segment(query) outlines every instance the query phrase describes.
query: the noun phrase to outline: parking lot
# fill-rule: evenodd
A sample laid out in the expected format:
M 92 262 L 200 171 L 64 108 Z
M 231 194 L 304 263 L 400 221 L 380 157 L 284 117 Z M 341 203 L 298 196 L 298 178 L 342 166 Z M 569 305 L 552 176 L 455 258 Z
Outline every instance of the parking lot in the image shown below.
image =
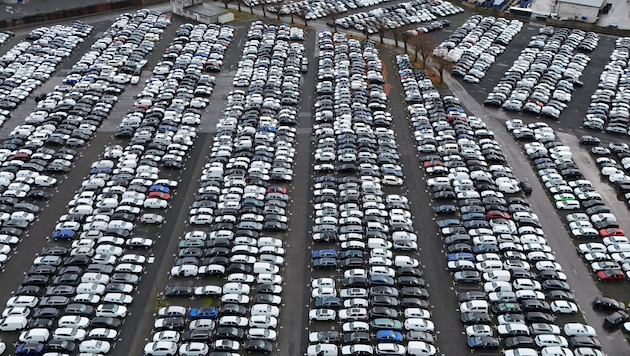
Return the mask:
M 501 44 L 469 62 L 486 74 L 449 80 L 450 90 L 434 86 L 403 57 L 389 48 L 338 33 L 259 21 L 223 26 L 193 24 L 155 11 L 142 10 L 17 32 L 0 46 L 3 63 L 17 69 L 5 71 L 3 108 L 2 143 L 0 260 L 5 304 L 0 335 L 6 354 L 36 354 L 229 355 L 256 353 L 280 355 L 443 354 L 534 354 L 575 351 L 575 355 L 627 353 L 629 348 L 622 331 L 627 315 L 595 310 L 590 304 L 600 294 L 627 303 L 628 287 L 624 230 L 629 211 L 615 189 L 625 181 L 624 148 L 625 137 L 580 128 L 592 101 L 613 103 L 609 91 L 594 99 L 596 80 L 610 59 L 616 37 L 597 36 L 596 49 L 565 63 L 575 71 L 552 99 L 566 104 L 556 120 L 482 105 L 541 26 L 498 22 L 493 33 L 511 33 Z M 590 35 L 546 28 L 545 36 L 579 46 Z M 622 99 L 598 130 L 626 125 Z M 69 25 L 83 29 L 83 41 L 65 35 L 65 43 L 54 37 Z M 544 154 L 555 160 L 562 152 L 563 167 L 540 166 Z M 591 147 L 577 140 L 588 133 L 603 141 Z M 457 27 L 434 31 L 436 40 L 447 40 Z M 26 50 L 29 60 L 54 66 L 36 66 L 19 56 Z M 38 41 L 36 52 L 19 42 Z M 597 241 L 576 237 L 594 231 Z M 507 120 L 521 126 L 506 129 Z M 531 129 L 532 140 L 522 138 Z

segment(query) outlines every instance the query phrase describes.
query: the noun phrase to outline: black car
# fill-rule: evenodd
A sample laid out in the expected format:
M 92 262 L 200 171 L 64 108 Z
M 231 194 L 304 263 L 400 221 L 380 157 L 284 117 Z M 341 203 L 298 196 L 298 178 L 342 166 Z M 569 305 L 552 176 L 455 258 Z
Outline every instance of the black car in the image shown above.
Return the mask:
M 74 342 L 66 340 L 60 340 L 54 339 L 47 342 L 45 346 L 46 351 L 55 352 L 68 353 L 72 353 L 76 350 L 77 346 Z
M 229 303 L 225 303 L 227 304 L 222 305 L 219 312 L 222 315 L 241 315 L 241 316 L 246 314 L 247 310 L 244 306 L 236 304 Z
M 554 318 L 553 314 L 542 312 L 528 312 L 526 313 L 525 314 L 525 320 L 530 323 L 553 323 L 555 318 Z
M 169 297 L 191 297 L 193 294 L 193 288 L 188 286 L 167 286 L 165 292 L 164 291 L 164 296 Z
M 254 294 L 253 301 L 254 303 L 269 304 L 273 304 L 274 302 L 275 296 L 270 294 L 256 294 L 255 296 Z
M 467 312 L 461 314 L 461 320 L 464 324 L 468 325 L 475 324 L 491 324 L 492 320 L 492 319 L 488 313 L 478 312 Z
M 600 296 L 602 297 L 597 297 L 593 300 L 592 305 L 594 309 L 608 310 L 615 311 L 624 311 L 626 308 L 623 302 L 621 302 L 612 298 L 608 297 Z
M 412 267 L 401 267 L 396 270 L 396 275 L 400 277 L 400 276 L 404 276 L 421 277 L 423 274 L 422 270 Z
M 604 320 L 604 326 L 610 328 L 616 328 L 620 327 L 623 323 L 629 320 L 630 320 L 630 316 L 624 311 L 619 310 L 607 316 Z
M 590 336 L 574 336 L 569 338 L 568 343 L 572 349 L 585 347 L 590 348 L 599 349 L 603 348 L 600 342 L 596 337 Z
M 505 348 L 507 349 L 524 348 L 532 348 L 536 347 L 534 341 L 531 337 L 525 336 L 511 336 L 513 337 L 508 337 L 503 340 Z
M 243 338 L 245 333 L 242 329 L 233 327 L 220 327 L 216 329 L 215 333 L 215 337 L 217 338 L 221 338 L 234 339 L 239 340 Z
M 67 305 L 64 311 L 65 315 L 77 315 L 89 317 L 93 315 L 95 311 L 94 307 L 86 304 L 74 303 Z
M 248 352 L 255 352 L 260 353 L 267 354 L 271 353 L 273 348 L 272 344 L 268 341 L 260 339 L 249 339 L 251 340 L 247 340 L 244 344 L 244 349 Z
M 15 295 L 24 295 L 37 296 L 41 296 L 43 292 L 43 288 L 35 285 L 20 285 L 15 292 Z
M 337 331 L 328 330 L 330 331 L 320 331 L 316 333 L 316 337 L 314 338 L 317 340 L 311 340 L 312 342 L 323 343 L 331 343 L 338 344 L 340 341 L 340 333 Z
M 370 307 L 369 313 L 371 318 L 396 318 L 398 317 L 398 313 L 395 309 L 387 307 L 381 306 L 375 306 L 371 308 Z
M 39 318 L 54 319 L 60 316 L 61 312 L 57 309 L 52 307 L 44 307 L 42 308 L 37 308 L 34 312 L 32 316 L 34 318 Z
M 465 291 L 467 292 L 462 292 L 458 293 L 458 302 L 460 303 L 467 302 L 473 300 L 487 300 L 487 296 L 485 292 L 479 291 Z
M 400 306 L 404 308 L 421 308 L 426 309 L 430 308 L 429 304 L 426 300 L 418 298 L 412 298 L 406 297 L 408 298 L 404 298 L 400 299 Z
M 351 333 L 347 333 L 343 334 L 342 339 L 342 343 L 345 344 L 350 344 L 369 343 L 370 341 L 370 337 L 369 333 L 365 332 L 349 332 Z
M 50 279 L 47 275 L 37 274 L 30 274 L 32 275 L 28 275 L 23 279 L 21 284 L 24 286 L 45 286 L 49 284 Z

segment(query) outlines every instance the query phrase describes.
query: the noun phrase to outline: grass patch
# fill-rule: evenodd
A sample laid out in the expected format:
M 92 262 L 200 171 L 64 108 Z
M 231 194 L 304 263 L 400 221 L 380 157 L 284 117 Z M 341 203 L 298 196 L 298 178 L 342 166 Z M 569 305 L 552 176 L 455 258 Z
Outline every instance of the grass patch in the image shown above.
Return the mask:
M 203 306 L 206 307 L 213 307 L 213 306 L 218 308 L 219 306 L 218 300 L 215 298 L 210 297 L 206 298 L 203 298 Z
M 256 14 L 251 14 L 247 8 L 243 8 L 240 12 L 238 9 L 229 9 L 228 11 L 234 14 L 234 21 L 232 22 L 239 22 L 248 21 L 258 17 Z

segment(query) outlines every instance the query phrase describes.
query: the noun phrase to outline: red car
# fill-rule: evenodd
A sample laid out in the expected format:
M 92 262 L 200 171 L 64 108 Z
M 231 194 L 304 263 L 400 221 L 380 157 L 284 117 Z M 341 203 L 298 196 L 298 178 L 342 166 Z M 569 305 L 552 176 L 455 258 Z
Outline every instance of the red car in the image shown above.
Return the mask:
M 170 200 L 170 194 L 163 192 L 150 192 L 148 196 L 148 198 L 156 198 L 164 200 Z
M 497 210 L 490 210 L 492 211 L 488 211 L 486 215 L 486 219 L 490 220 L 493 219 L 508 219 L 510 218 L 510 214 L 506 212 L 504 212 Z
M 287 189 L 285 187 L 277 186 L 272 186 L 268 188 L 267 193 L 280 193 L 285 194 L 287 193 Z
M 597 274 L 598 279 L 601 281 L 620 281 L 625 279 L 625 275 L 623 271 L 616 269 L 610 269 L 606 270 L 600 271 Z
M 440 160 L 435 159 L 437 160 L 432 160 L 424 161 L 424 167 L 441 166 L 443 166 L 443 162 Z
M 604 229 L 601 229 L 599 232 L 602 237 L 619 236 L 625 236 L 623 229 L 619 228 L 608 228 Z

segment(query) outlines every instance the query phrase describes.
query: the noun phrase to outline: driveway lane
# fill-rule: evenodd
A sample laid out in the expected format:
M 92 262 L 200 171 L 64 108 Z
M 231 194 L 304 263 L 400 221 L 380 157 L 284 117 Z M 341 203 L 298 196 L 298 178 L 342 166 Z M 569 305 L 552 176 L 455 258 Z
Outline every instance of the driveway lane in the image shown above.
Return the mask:
M 406 191 L 406 195 L 410 201 L 410 209 L 413 216 L 418 242 L 419 250 L 415 255 L 422 263 L 424 274 L 422 278 L 426 280 L 431 308 L 431 319 L 435 325 L 436 344 L 441 355 L 460 355 L 468 353 L 467 342 L 460 319 L 456 294 L 457 287 L 453 285 L 452 277 L 447 268 L 447 262 L 441 237 L 437 227 L 423 169 L 421 168 L 416 148 L 416 143 L 412 135 L 402 88 L 395 63 L 395 53 L 389 50 L 379 49 L 386 69 L 386 81 L 392 84 L 388 94 L 389 108 L 393 118 L 393 125 L 400 155 L 400 164 L 403 170 Z
M 284 247 L 286 250 L 283 274 L 284 279 L 282 296 L 283 302 L 280 310 L 277 349 L 280 355 L 298 355 L 308 348 L 308 309 L 310 294 L 310 287 L 309 248 L 312 241 L 309 232 L 311 222 L 310 217 L 313 211 L 310 199 L 313 181 L 312 170 L 311 137 L 313 121 L 312 116 L 312 111 L 315 92 L 316 60 L 310 56 L 316 47 L 315 42 L 316 36 L 315 31 L 307 30 L 305 34 L 305 56 L 309 61 L 309 71 L 303 74 L 301 84 L 301 96 L 298 109 L 298 118 L 294 173 L 290 195 L 291 199 L 288 226 Z

